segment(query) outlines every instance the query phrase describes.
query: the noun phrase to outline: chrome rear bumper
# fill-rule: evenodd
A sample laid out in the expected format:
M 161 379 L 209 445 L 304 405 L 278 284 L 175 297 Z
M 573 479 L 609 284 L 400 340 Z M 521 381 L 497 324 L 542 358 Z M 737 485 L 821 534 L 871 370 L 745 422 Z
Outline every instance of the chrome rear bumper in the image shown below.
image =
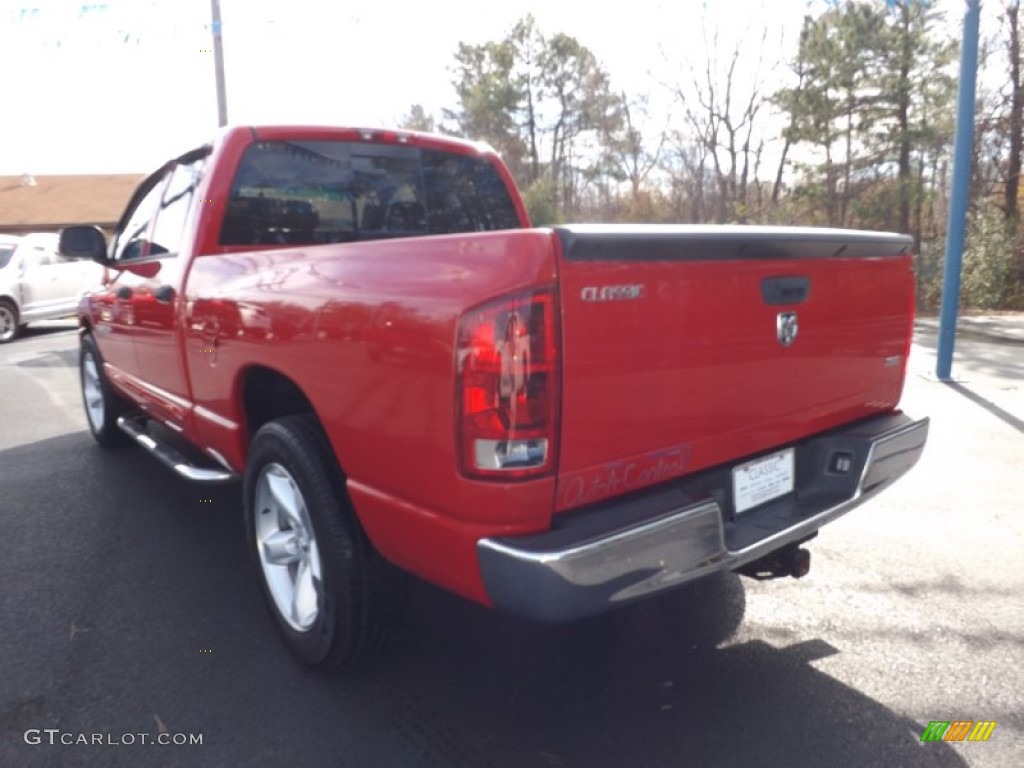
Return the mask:
M 907 472 L 918 461 L 927 438 L 928 418 L 917 421 L 898 413 L 868 419 L 857 424 L 812 437 L 795 445 L 796 483 L 794 492 L 739 516 L 732 514 L 730 467 L 721 467 L 558 517 L 551 531 L 519 537 L 481 539 L 476 547 L 485 587 L 495 608 L 524 617 L 546 621 L 568 620 L 598 613 L 627 601 L 664 590 L 715 572 L 732 571 L 784 547 L 811 537 L 819 528 L 868 499 Z M 848 471 L 836 472 L 830 468 L 837 453 L 851 458 Z

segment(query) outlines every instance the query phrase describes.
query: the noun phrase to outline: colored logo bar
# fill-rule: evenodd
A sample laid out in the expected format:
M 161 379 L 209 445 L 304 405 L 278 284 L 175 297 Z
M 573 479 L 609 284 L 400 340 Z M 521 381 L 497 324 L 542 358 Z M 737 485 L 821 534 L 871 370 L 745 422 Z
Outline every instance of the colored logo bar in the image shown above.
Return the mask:
M 924 742 L 947 741 L 987 741 L 997 725 L 997 721 L 931 721 L 925 729 L 920 740 Z

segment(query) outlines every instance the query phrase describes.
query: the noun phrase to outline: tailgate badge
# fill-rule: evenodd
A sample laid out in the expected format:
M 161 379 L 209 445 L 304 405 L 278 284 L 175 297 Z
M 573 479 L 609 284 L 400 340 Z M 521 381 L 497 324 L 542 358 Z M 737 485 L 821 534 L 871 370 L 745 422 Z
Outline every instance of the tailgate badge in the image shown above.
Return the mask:
M 798 333 L 798 321 L 796 312 L 782 312 L 777 314 L 777 339 L 782 346 L 787 347 L 792 345 Z

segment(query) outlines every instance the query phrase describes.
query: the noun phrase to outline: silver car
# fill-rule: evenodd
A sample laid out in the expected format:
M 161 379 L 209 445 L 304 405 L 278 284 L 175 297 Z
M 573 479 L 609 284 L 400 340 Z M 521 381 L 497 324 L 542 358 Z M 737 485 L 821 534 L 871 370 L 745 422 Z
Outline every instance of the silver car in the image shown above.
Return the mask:
M 39 233 L 16 238 L 6 237 L 0 240 L 0 344 L 12 341 L 26 324 L 34 321 L 53 319 L 74 315 L 82 291 L 102 281 L 103 268 L 93 262 L 65 259 L 57 253 L 57 234 Z

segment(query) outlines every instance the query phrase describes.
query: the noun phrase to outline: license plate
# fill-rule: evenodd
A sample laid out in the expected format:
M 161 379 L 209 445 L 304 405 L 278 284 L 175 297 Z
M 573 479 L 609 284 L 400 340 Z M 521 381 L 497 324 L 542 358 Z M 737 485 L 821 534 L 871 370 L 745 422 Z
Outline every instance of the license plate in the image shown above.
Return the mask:
M 759 505 L 793 491 L 794 485 L 794 450 L 790 448 L 745 463 L 732 469 L 735 512 L 739 514 Z

